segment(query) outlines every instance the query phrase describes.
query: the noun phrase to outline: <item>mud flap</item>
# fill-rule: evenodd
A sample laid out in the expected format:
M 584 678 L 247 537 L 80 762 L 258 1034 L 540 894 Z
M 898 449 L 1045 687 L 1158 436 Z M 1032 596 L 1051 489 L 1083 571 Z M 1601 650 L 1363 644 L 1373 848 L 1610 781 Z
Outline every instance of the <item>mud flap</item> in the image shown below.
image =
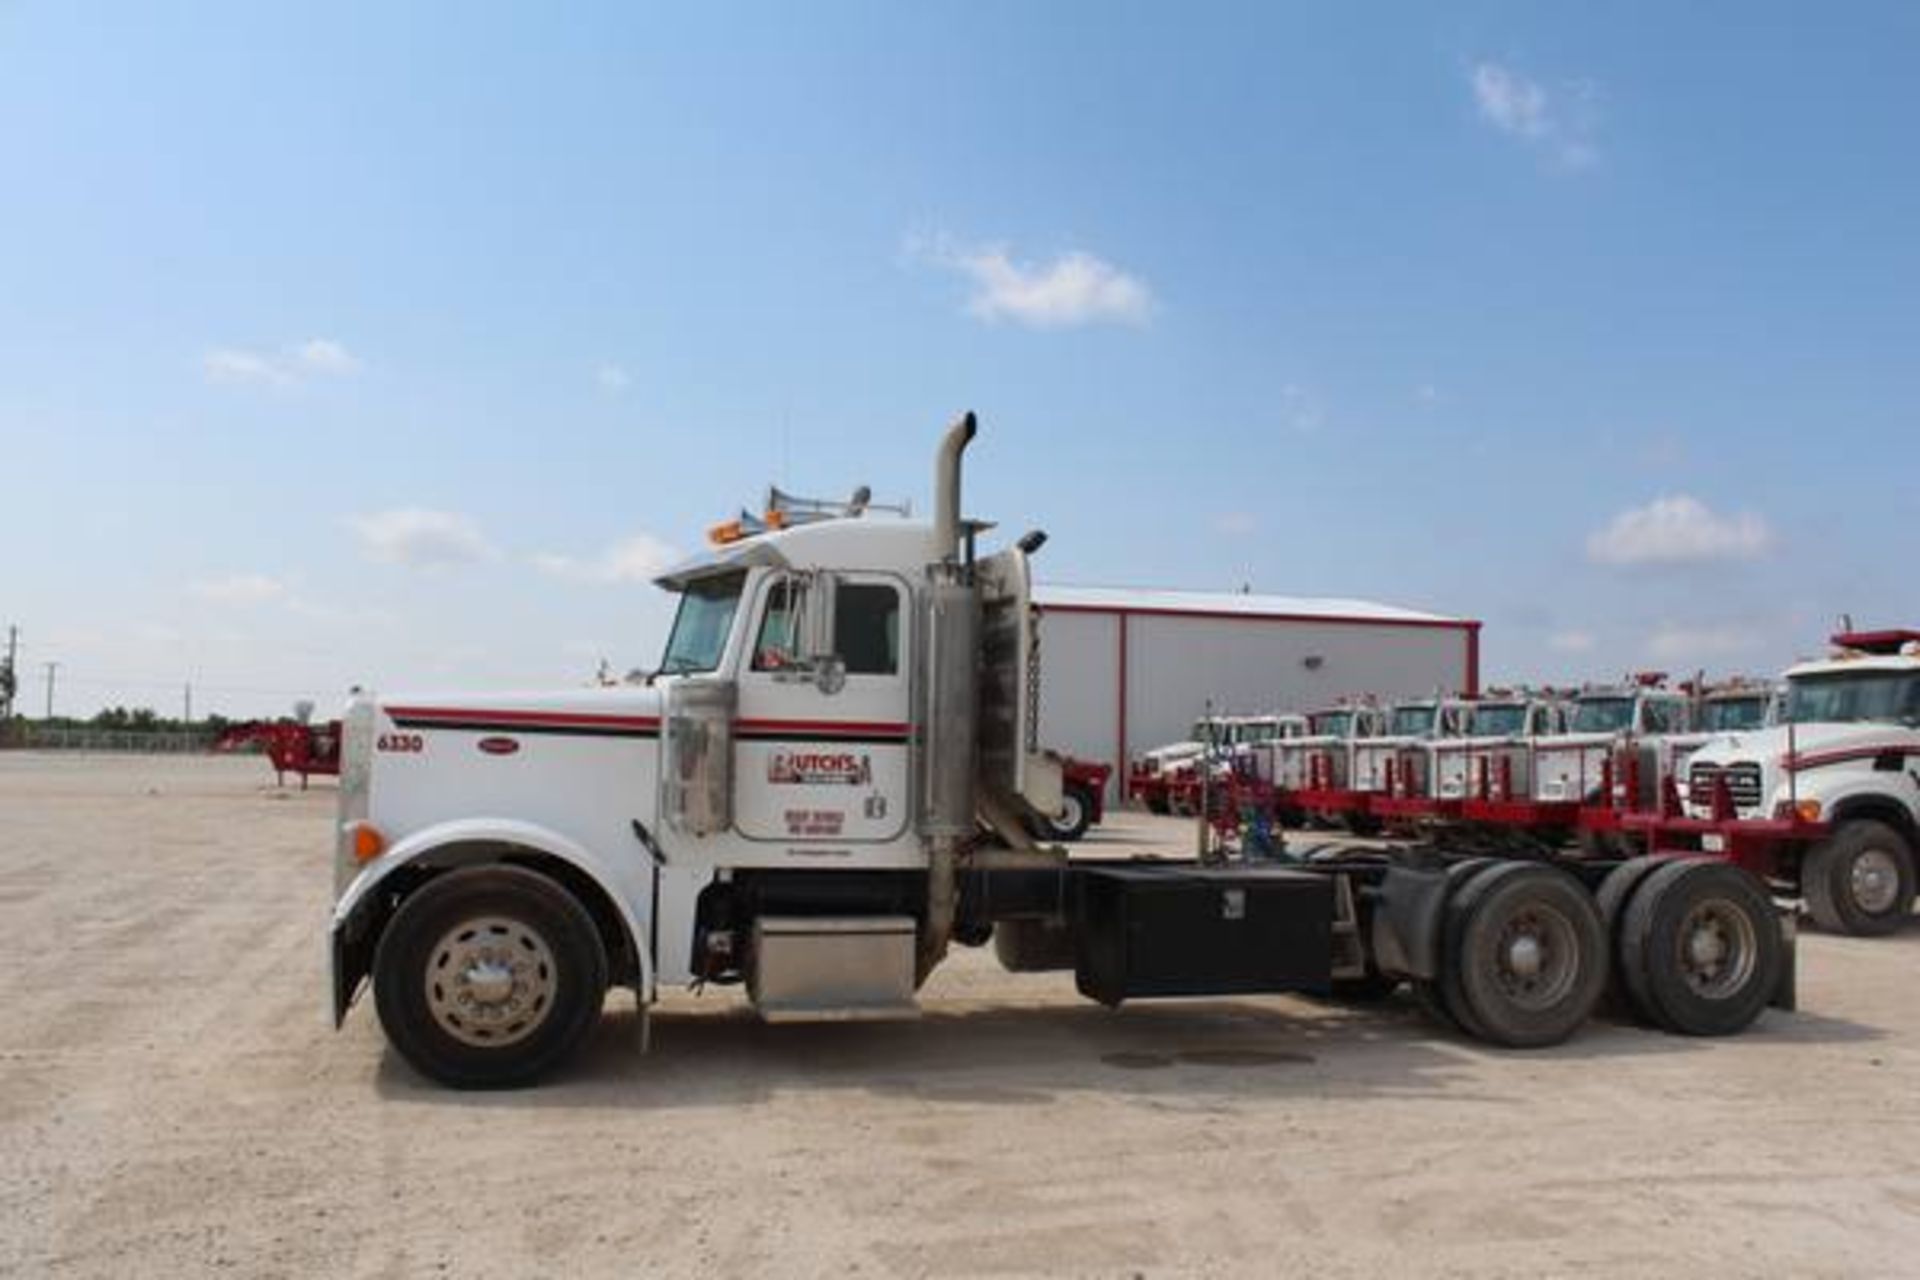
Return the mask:
M 1770 1007 L 1789 1012 L 1797 1011 L 1797 915 L 1791 910 L 1780 913 L 1780 924 L 1782 943 L 1782 964 L 1778 985 L 1770 1002 Z
M 1444 910 L 1449 881 L 1445 871 L 1390 867 L 1382 880 L 1372 921 L 1372 948 L 1375 967 L 1384 974 L 1431 980 L 1438 977 Z

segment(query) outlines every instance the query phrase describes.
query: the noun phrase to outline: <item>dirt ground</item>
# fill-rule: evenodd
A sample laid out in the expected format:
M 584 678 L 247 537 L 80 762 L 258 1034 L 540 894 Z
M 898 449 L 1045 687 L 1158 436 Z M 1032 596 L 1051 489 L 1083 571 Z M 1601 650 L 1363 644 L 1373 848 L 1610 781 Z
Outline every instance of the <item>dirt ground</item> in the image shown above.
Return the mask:
M 459 1095 L 426 1085 L 388 1051 L 365 1002 L 336 1035 L 325 1011 L 331 786 L 282 793 L 261 760 L 66 758 L 0 753 L 0 1273 L 11 1275 L 804 1275 L 1920 1275 L 1920 926 L 1887 940 L 1804 937 L 1800 1014 L 1770 1013 L 1744 1038 L 1699 1042 L 1603 1023 L 1548 1053 L 1494 1052 L 1436 1034 L 1403 1002 L 1356 1013 L 1289 997 L 1144 1004 L 1113 1013 L 1077 999 L 1068 976 L 1003 974 L 988 952 L 963 952 L 931 983 L 919 1023 L 765 1028 L 728 995 L 671 996 L 642 1058 L 630 998 L 619 992 L 585 1058 L 548 1087 L 507 1095 Z

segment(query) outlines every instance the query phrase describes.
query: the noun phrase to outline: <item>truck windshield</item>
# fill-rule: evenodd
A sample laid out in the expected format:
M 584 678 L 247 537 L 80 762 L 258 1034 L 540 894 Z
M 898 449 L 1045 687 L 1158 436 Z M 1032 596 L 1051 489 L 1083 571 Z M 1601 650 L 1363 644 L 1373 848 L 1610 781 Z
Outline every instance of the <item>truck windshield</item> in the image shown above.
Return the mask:
M 1708 701 L 1701 709 L 1700 729 L 1709 733 L 1737 732 L 1760 727 L 1765 723 L 1768 700 L 1767 696 L 1757 695 L 1753 697 L 1718 699 Z
M 1572 733 L 1617 733 L 1630 728 L 1633 716 L 1633 699 L 1628 697 L 1580 698 L 1574 712 L 1571 729 Z
M 1423 737 L 1431 735 L 1438 709 L 1431 706 L 1396 707 L 1392 713 L 1389 732 L 1391 736 Z
M 1920 726 L 1920 672 L 1896 672 L 1876 671 L 1799 677 L 1790 681 L 1787 702 L 1787 719 L 1797 723 L 1874 721 Z
M 1280 736 L 1280 728 L 1277 723 L 1261 722 L 1252 722 L 1241 726 L 1239 741 L 1248 744 L 1258 744 L 1272 741 Z
M 1517 735 L 1523 732 L 1527 708 L 1519 705 L 1480 705 L 1473 710 L 1472 735 L 1488 737 Z
M 731 573 L 693 581 L 684 590 L 658 674 L 669 675 L 713 671 L 719 666 L 745 583 L 745 573 Z
M 1312 726 L 1313 732 L 1320 735 L 1344 738 L 1348 736 L 1353 720 L 1353 713 L 1346 711 L 1315 714 L 1312 718 Z

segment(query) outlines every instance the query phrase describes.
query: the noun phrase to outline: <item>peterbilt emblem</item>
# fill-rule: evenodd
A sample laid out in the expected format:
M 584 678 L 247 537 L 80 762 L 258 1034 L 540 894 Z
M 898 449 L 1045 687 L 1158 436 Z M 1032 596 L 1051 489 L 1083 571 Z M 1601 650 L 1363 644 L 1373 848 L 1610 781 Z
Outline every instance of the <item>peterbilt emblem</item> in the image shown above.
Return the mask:
M 514 754 L 521 748 L 518 740 L 510 737 L 494 736 L 481 739 L 477 744 L 479 750 L 489 755 L 502 756 Z

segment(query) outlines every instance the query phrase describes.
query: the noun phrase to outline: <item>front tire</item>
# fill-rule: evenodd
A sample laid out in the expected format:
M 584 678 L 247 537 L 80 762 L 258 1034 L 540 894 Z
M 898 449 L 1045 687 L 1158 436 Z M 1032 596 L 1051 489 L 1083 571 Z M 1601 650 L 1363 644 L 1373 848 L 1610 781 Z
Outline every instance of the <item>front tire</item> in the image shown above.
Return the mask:
M 1860 936 L 1877 936 L 1894 932 L 1911 916 L 1917 891 L 1914 845 L 1896 828 L 1878 820 L 1862 819 L 1843 822 L 1832 835 L 1809 851 L 1802 866 L 1801 885 L 1810 916 L 1823 930 Z
M 1082 785 L 1070 784 L 1063 789 L 1063 805 L 1060 813 L 1042 821 L 1043 836 L 1056 842 L 1069 843 L 1080 841 L 1092 825 L 1096 799 L 1090 789 Z
M 600 1015 L 608 979 L 606 953 L 591 917 L 572 894 L 548 878 L 516 866 L 489 866 L 453 870 L 431 881 L 404 900 L 380 940 L 373 967 L 376 1006 L 384 1031 L 396 1050 L 421 1074 L 454 1088 L 505 1088 L 529 1084 L 557 1066 L 576 1050 Z

